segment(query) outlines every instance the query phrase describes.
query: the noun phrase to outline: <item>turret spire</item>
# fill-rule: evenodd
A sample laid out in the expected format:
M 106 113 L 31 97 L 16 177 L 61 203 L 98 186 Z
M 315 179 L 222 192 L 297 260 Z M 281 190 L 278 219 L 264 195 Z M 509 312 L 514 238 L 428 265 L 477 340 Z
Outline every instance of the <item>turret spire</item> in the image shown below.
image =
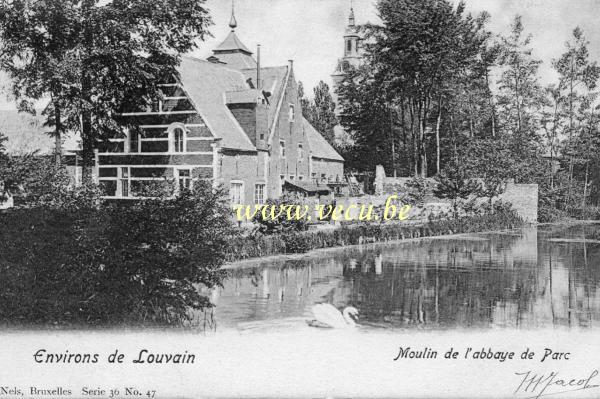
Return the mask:
M 234 0 L 232 0 L 232 9 L 231 18 L 229 23 L 229 27 L 234 31 L 237 26 L 237 22 L 235 16 Z
M 354 27 L 355 25 L 355 17 L 353 7 L 353 0 L 350 1 L 351 4 L 349 20 L 349 26 Z

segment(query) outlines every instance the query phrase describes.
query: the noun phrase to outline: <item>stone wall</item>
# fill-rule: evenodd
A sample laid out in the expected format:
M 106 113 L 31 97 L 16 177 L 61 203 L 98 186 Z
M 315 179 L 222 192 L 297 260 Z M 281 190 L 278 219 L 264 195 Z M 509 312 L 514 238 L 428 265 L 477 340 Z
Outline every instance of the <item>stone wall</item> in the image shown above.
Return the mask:
M 512 182 L 508 182 L 504 193 L 498 197 L 501 200 L 511 203 L 513 207 L 524 220 L 530 223 L 537 223 L 538 203 L 538 184 L 516 184 Z M 383 168 L 380 164 L 376 169 L 375 187 L 375 191 L 377 195 L 391 194 L 400 192 L 402 188 L 411 178 L 405 177 L 387 177 Z M 447 208 L 447 204 L 440 203 L 438 208 L 443 209 Z M 429 178 L 428 180 L 433 183 L 434 179 Z
M 505 191 L 499 198 L 503 201 L 510 202 L 514 208 L 525 221 L 530 222 L 537 222 L 538 204 L 538 184 L 522 184 L 508 183 Z

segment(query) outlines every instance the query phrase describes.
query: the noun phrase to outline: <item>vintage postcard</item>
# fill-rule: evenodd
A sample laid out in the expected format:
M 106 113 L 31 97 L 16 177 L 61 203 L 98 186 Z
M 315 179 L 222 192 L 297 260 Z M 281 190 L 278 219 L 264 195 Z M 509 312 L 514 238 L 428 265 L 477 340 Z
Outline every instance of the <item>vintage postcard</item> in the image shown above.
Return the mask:
M 600 397 L 600 61 L 599 0 L 0 0 L 0 399 L 341 398 L 591 398 Z

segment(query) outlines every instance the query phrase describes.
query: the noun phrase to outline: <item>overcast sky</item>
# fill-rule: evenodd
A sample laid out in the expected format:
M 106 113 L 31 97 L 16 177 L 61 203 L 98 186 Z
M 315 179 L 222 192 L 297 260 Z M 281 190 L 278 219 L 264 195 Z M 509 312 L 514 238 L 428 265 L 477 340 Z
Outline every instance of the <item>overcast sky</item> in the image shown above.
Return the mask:
M 250 50 L 255 51 L 257 43 L 262 45 L 261 54 L 264 66 L 285 65 L 290 58 L 294 60 L 297 79 L 303 81 L 308 92 L 322 79 L 330 84 L 330 76 L 343 52 L 343 34 L 347 21 L 351 0 L 235 0 L 236 16 L 238 24 L 237 34 Z M 533 45 L 536 56 L 544 61 L 541 70 L 541 81 L 544 85 L 556 79 L 550 64 L 552 59 L 560 55 L 575 26 L 581 26 L 590 41 L 590 50 L 592 58 L 600 61 L 600 25 L 597 21 L 600 14 L 600 0 L 467 0 L 469 11 L 476 13 L 486 10 L 491 14 L 489 29 L 496 33 L 506 33 L 511 22 L 516 14 L 522 15 L 526 31 L 533 34 Z M 210 50 L 223 40 L 230 30 L 228 24 L 231 12 L 231 0 L 207 0 L 214 24 L 210 29 L 213 37 L 201 42 L 193 54 L 204 58 L 211 54 Z M 357 23 L 378 22 L 374 0 L 353 0 Z M 0 106 L 5 108 L 9 105 L 1 99 Z

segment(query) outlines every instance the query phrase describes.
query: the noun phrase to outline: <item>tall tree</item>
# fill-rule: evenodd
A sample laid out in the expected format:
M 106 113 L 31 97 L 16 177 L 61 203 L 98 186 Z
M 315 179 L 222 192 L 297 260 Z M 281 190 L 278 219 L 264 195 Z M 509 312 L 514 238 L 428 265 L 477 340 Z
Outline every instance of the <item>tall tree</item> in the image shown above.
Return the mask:
M 140 0 L 116 0 L 109 2 L 94 0 L 14 0 L 0 3 L 0 40 L 2 44 L 0 63 L 13 79 L 13 90 L 24 104 L 45 95 L 50 95 L 54 105 L 53 118 L 58 127 L 80 131 L 83 147 L 84 180 L 90 180 L 93 151 L 97 140 L 123 132 L 124 125 L 117 117 L 125 105 L 149 105 L 160 95 L 157 84 L 173 77 L 181 55 L 195 47 L 197 39 L 202 39 L 210 22 L 210 18 L 202 0 L 167 0 L 159 2 Z M 53 66 L 48 74 L 43 74 L 41 66 L 50 61 Z
M 56 162 L 60 163 L 62 125 L 60 113 L 60 97 L 64 94 L 65 84 L 73 79 L 71 65 L 67 63 L 68 53 L 76 39 L 76 31 L 73 20 L 67 17 L 73 13 L 74 3 L 69 1 L 15 1 L 10 4 L 4 2 L 0 7 L 0 16 L 4 19 L 0 25 L 2 41 L 0 55 L 0 66 L 7 71 L 12 79 L 12 93 L 17 102 L 18 110 L 35 114 L 34 101 L 44 96 L 50 96 L 50 102 L 46 109 L 58 116 L 52 123 L 54 130 L 51 134 L 55 137 L 55 146 Z
M 329 86 L 321 80 L 313 90 L 314 96 L 312 101 L 304 97 L 303 88 L 301 94 L 301 100 L 303 115 L 312 126 L 323 135 L 323 136 L 332 146 L 336 146 L 334 127 L 338 125 L 338 120 L 335 114 L 336 105 L 332 97 Z
M 394 154 L 391 152 L 389 116 L 390 109 L 383 94 L 372 77 L 372 69 L 367 64 L 357 69 L 350 67 L 344 80 L 338 89 L 338 95 L 344 99 L 342 106 L 341 123 L 352 137 L 353 146 L 342 151 L 348 168 L 360 171 L 374 171 L 377 165 L 383 165 L 387 171 L 394 170 L 395 164 Z
M 566 43 L 566 51 L 561 57 L 553 61 L 553 66 L 559 74 L 559 81 L 558 90 L 562 98 L 563 114 L 566 120 L 566 145 L 564 152 L 569 158 L 569 177 L 567 201 L 571 201 L 575 160 L 574 147 L 576 142 L 575 137 L 584 134 L 587 130 L 586 125 L 578 122 L 578 114 L 587 110 L 593 105 L 588 99 L 596 87 L 600 74 L 600 67 L 589 59 L 588 42 L 581 29 L 578 27 L 574 29 L 572 39 Z
M 538 113 L 541 109 L 543 92 L 538 82 L 538 71 L 541 61 L 533 57 L 531 46 L 532 35 L 525 35 L 521 16 L 516 16 L 511 26 L 511 33 L 506 37 L 501 37 L 501 47 L 499 60 L 502 71 L 499 83 L 498 104 L 500 119 L 500 127 L 504 133 L 512 135 L 515 139 L 523 144 L 535 141 L 538 127 L 537 122 Z
M 367 129 L 358 125 L 349 111 L 357 104 L 344 104 L 342 122 L 345 126 L 359 128 L 354 134 L 370 136 L 385 132 L 378 140 L 392 148 L 391 154 L 393 169 L 396 164 L 395 148 L 400 144 L 404 149 L 409 145 L 411 154 L 410 168 L 415 175 L 427 176 L 430 169 L 436 170 L 441 156 L 441 129 L 448 124 L 444 113 L 452 103 L 448 87 L 460 76 L 466 81 L 484 72 L 485 68 L 479 67 L 490 34 L 484 28 L 489 15 L 485 14 L 474 17 L 466 13 L 464 3 L 460 2 L 455 6 L 447 0 L 379 0 L 377 7 L 383 25 L 369 25 L 365 27 L 365 55 L 367 68 L 360 68 L 364 75 L 360 80 L 364 88 L 357 93 L 368 92 L 374 95 L 362 99 L 358 96 L 353 98 L 354 102 L 364 103 L 364 110 L 373 109 L 374 105 L 366 102 L 377 100 L 376 112 L 369 118 L 377 124 L 377 129 Z M 435 168 L 430 168 L 429 146 L 430 135 L 435 132 Z M 356 83 L 347 77 L 348 87 Z M 477 113 L 473 106 L 472 115 Z

